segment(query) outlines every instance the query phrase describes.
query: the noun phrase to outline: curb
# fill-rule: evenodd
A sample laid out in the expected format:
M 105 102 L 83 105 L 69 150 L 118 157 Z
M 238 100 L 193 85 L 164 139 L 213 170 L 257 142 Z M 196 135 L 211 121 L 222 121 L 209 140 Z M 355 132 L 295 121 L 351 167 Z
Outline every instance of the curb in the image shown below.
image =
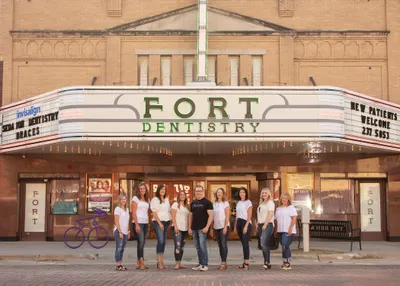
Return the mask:
M 57 261 L 78 260 L 97 260 L 99 256 L 98 254 L 94 255 L 0 255 L 0 261 L 8 260 L 31 261 Z

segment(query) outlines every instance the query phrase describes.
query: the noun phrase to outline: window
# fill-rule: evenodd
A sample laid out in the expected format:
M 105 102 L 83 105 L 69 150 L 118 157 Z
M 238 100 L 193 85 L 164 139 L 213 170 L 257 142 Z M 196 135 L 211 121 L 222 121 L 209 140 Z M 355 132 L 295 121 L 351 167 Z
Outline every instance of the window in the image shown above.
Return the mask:
M 171 84 L 171 57 L 169 56 L 165 56 L 161 57 L 161 85 L 164 86 L 170 86 Z
M 230 74 L 230 86 L 239 86 L 240 83 L 239 78 L 239 58 L 238 56 L 236 57 L 231 57 L 229 58 Z
M 193 81 L 194 79 L 194 73 L 195 75 L 194 69 L 195 65 L 194 64 L 194 57 L 192 56 L 188 57 L 184 57 L 184 83 L 185 85 Z
M 321 182 L 320 205 L 320 209 L 317 209 L 317 213 L 326 214 L 342 214 L 353 213 L 355 212 L 354 197 L 354 180 L 338 179 L 322 179 Z
M 138 58 L 139 67 L 139 71 L 138 73 L 139 77 L 138 84 L 139 82 L 139 86 L 146 86 L 148 85 L 149 71 L 149 57 L 147 56 L 143 56 Z
M 52 214 L 77 214 L 78 210 L 79 180 L 52 180 L 51 183 L 51 210 Z
M 292 204 L 297 207 L 306 206 L 311 210 L 312 209 L 314 182 L 314 173 L 287 173 L 287 191 L 291 196 L 292 200 Z
M 217 61 L 215 56 L 209 56 L 208 59 L 208 70 L 207 68 L 208 81 L 214 82 L 217 83 L 216 80 L 216 61 Z
M 262 57 L 252 57 L 252 85 L 255 86 L 261 86 L 262 84 Z

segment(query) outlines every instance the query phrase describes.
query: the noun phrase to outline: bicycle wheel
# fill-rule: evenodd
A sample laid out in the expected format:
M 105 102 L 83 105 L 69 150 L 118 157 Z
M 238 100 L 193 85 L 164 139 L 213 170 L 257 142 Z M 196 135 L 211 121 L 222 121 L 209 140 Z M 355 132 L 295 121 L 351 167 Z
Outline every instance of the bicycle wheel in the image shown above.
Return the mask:
M 109 239 L 108 234 L 105 228 L 101 226 L 96 225 L 96 226 L 92 228 L 89 232 L 87 237 L 88 241 L 89 244 L 94 248 L 99 249 L 103 247 L 107 244 Z
M 70 248 L 74 249 L 78 248 L 84 243 L 85 237 L 83 231 L 79 228 L 75 226 L 74 226 L 67 229 L 64 234 L 64 243 Z

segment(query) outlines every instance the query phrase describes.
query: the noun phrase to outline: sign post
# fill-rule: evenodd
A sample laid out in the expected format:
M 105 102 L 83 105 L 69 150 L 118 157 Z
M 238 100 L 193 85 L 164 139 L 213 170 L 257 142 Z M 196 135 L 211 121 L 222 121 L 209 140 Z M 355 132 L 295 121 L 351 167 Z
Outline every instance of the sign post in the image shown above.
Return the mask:
M 302 206 L 302 215 L 301 213 L 302 218 L 301 221 L 303 225 L 302 227 L 303 231 L 303 252 L 309 252 L 310 250 L 310 237 L 309 233 L 310 215 L 310 210 L 308 207 L 304 206 Z

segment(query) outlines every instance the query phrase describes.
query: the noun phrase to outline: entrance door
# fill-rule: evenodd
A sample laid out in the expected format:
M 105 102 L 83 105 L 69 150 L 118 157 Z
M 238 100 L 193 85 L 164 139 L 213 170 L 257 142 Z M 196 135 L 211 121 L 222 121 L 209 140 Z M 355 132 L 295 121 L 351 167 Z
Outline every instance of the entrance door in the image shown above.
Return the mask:
M 46 240 L 46 203 L 47 199 L 46 192 L 46 183 L 31 183 L 25 182 L 21 184 L 21 214 L 20 218 L 21 234 L 21 240 Z
M 360 211 L 359 209 L 360 217 L 360 222 L 362 234 L 362 239 L 369 240 L 386 240 L 386 205 L 385 203 L 386 199 L 385 187 L 385 183 L 381 181 L 363 181 L 359 180 Z
M 168 196 L 171 205 L 176 202 L 180 191 L 185 191 L 188 201 L 190 205 L 193 195 L 193 181 L 165 181 L 150 181 L 150 200 L 154 197 L 158 187 L 160 184 L 164 184 L 166 187 L 166 193 Z M 149 238 L 156 238 L 155 233 L 153 229 L 153 222 L 150 225 L 150 231 Z M 172 238 L 172 233 L 170 230 L 168 233 L 168 238 Z M 153 218 L 150 214 L 150 220 Z

